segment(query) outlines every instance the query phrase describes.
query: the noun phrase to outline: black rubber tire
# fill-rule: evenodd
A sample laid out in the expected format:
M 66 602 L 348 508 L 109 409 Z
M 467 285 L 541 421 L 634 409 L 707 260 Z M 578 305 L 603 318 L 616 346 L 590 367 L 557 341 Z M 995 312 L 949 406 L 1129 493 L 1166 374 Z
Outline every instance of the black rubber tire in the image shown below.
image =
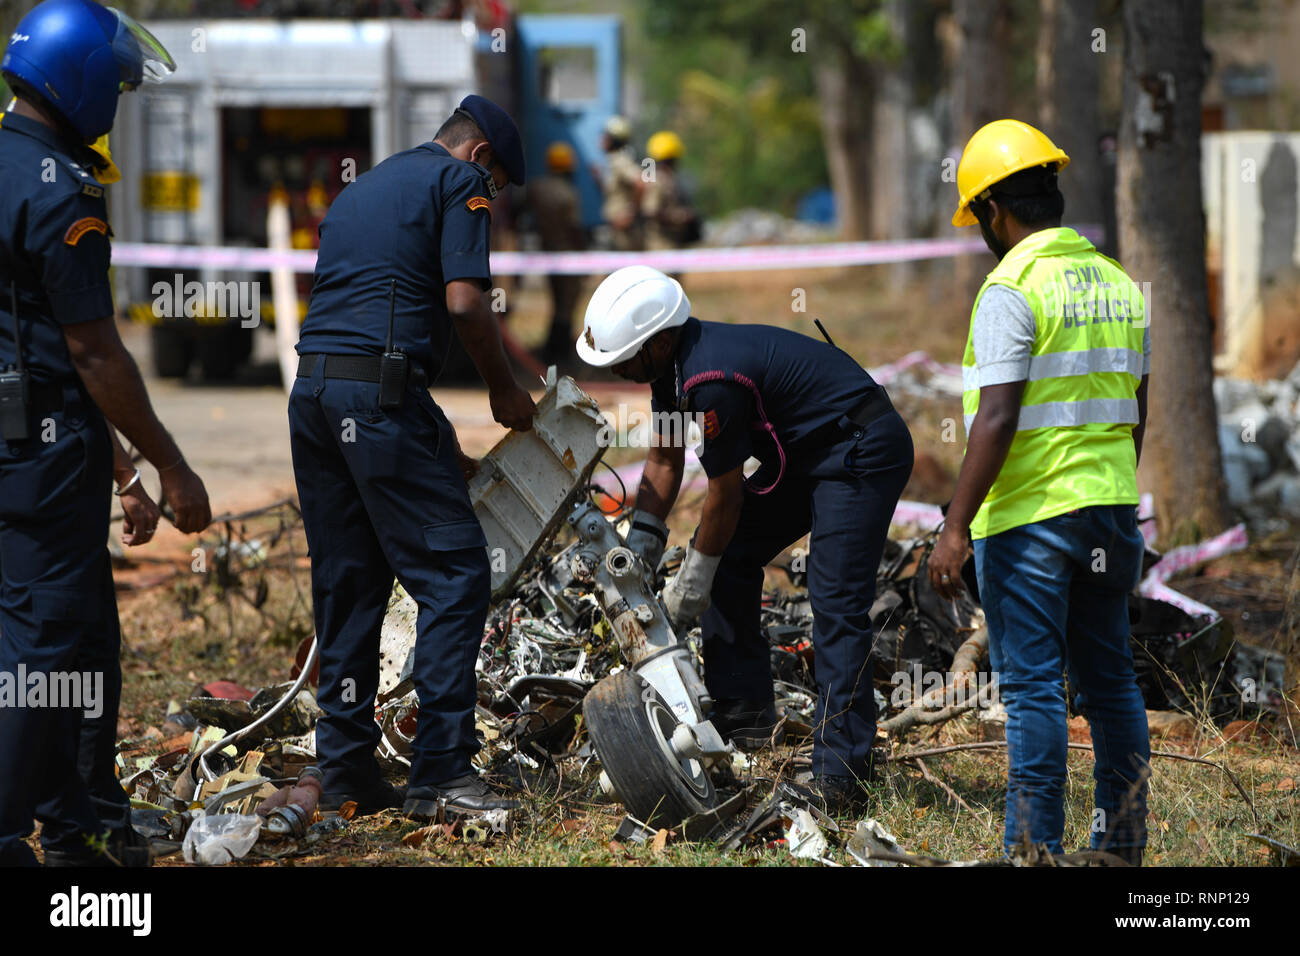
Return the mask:
M 156 375 L 161 378 L 185 378 L 193 357 L 193 330 L 187 326 L 169 323 L 153 325 L 150 331 L 152 365 Z
M 703 786 L 693 789 L 675 758 L 664 750 L 651 723 L 650 711 L 660 708 L 672 715 L 661 696 L 637 673 L 625 670 L 602 680 L 588 692 L 583 705 L 584 720 L 598 757 L 617 794 L 630 814 L 644 823 L 659 827 L 670 827 L 693 815 L 712 809 L 717 804 L 717 797 L 707 772 L 699 771 Z

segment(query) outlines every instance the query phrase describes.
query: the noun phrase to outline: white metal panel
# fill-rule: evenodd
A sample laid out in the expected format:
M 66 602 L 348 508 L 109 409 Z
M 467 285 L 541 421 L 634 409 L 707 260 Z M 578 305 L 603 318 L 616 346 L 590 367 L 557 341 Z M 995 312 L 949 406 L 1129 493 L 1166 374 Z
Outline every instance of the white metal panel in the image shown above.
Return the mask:
M 473 51 L 474 35 L 472 27 L 467 33 L 458 22 L 405 23 L 393 33 L 393 57 L 395 78 L 399 83 L 417 86 L 444 86 L 469 85 L 474 75 Z

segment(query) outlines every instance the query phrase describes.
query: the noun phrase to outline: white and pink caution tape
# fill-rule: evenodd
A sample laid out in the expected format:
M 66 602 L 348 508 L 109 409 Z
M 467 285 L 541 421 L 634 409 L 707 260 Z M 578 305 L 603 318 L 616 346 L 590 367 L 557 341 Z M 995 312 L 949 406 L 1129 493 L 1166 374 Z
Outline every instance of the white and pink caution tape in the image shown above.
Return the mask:
M 1159 562 L 1152 567 L 1137 589 L 1142 596 L 1170 603 L 1192 616 L 1209 616 L 1216 619 L 1220 616 L 1217 611 L 1166 586 L 1164 582 L 1175 574 L 1224 555 L 1244 549 L 1248 542 L 1245 524 L 1239 524 L 1219 535 L 1197 544 L 1176 548 L 1164 554 Z
M 497 251 L 490 256 L 494 275 L 603 274 L 633 264 L 649 265 L 669 273 L 753 271 L 779 269 L 840 267 L 895 263 L 985 252 L 982 239 L 948 238 L 819 243 L 631 252 L 597 251 L 539 253 L 535 252 Z M 255 248 L 124 242 L 113 243 L 112 256 L 114 266 L 245 271 L 268 271 L 285 267 L 304 274 L 315 271 L 316 250 L 275 251 Z

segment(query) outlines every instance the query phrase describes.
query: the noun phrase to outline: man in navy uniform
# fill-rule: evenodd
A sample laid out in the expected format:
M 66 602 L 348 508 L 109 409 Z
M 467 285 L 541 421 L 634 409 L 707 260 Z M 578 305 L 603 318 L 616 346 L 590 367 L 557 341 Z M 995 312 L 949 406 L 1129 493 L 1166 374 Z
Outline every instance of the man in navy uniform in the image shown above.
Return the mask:
M 311 302 L 298 345 L 300 363 L 289 406 L 293 461 L 312 563 L 314 610 L 320 658 L 318 752 L 324 777 L 324 807 L 354 799 L 362 813 L 400 806 L 413 818 L 434 815 L 441 800 L 453 811 L 476 811 L 515 806 L 490 791 L 470 767 L 479 746 L 474 728 L 475 667 L 490 595 L 490 570 L 483 531 L 472 509 L 462 468 L 473 465 L 461 455 L 453 428 L 427 390 L 441 368 L 453 328 L 487 385 L 494 420 L 513 429 L 530 429 L 535 403 L 512 377 L 495 316 L 486 306 L 491 201 L 507 181 L 522 185 L 526 171 L 518 129 L 506 113 L 482 96 L 470 95 L 427 143 L 392 156 L 341 191 L 324 220 Z M 372 716 L 378 681 L 380 631 L 394 576 L 419 605 L 413 674 L 420 705 L 408 793 L 384 782 L 373 754 L 381 736 Z
M 813 779 L 830 811 L 859 809 L 865 796 L 857 784 L 869 778 L 876 718 L 869 652 L 876 575 L 893 512 L 913 465 L 911 434 L 882 389 L 849 355 L 828 343 L 776 327 L 703 322 L 690 316 L 690 303 L 677 281 L 649 267 L 631 266 L 609 275 L 591 296 L 577 350 L 583 360 L 652 387 L 652 408 L 659 439 L 651 443 L 627 543 L 653 567 L 659 563 L 669 533 L 664 521 L 676 499 L 685 466 L 685 420 L 670 413 L 699 416 L 704 440 L 699 460 L 709 480 L 701 520 L 680 569 L 661 595 L 671 623 L 680 632 L 700 620 L 706 685 L 714 700 L 713 723 L 723 735 L 746 750 L 764 744 L 777 729 L 768 645 L 759 628 L 764 565 L 809 531 L 808 587 L 815 618 L 813 640 L 819 697 L 815 715 Z M 741 468 L 752 455 L 763 465 L 747 479 Z
M 131 18 L 88 0 L 45 0 L 14 28 L 0 68 L 16 99 L 0 120 L 0 332 L 0 677 L 15 694 L 0 693 L 0 865 L 35 865 L 35 857 L 23 839 L 40 818 L 46 864 L 149 863 L 148 852 L 130 831 L 128 798 L 114 776 L 117 713 L 121 687 L 119 624 L 108 551 L 109 490 L 116 475 L 128 517 L 152 514 L 139 494 L 139 475 L 119 447 L 110 422 L 158 469 L 164 497 L 175 510 L 177 528 L 190 533 L 206 527 L 211 516 L 206 491 L 152 410 L 137 368 L 117 336 L 109 278 L 109 228 L 103 187 L 91 171 L 101 163 L 87 147 L 112 128 L 119 93 L 175 68 L 163 47 Z M 79 706 L 64 699 L 36 707 L 26 697 L 36 673 L 53 689 L 56 674 L 73 674 L 84 695 Z

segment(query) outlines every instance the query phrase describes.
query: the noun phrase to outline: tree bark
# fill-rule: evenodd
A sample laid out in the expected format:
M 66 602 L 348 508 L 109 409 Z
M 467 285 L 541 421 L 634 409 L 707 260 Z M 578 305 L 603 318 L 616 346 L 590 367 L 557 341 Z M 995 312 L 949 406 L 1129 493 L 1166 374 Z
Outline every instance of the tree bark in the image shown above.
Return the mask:
M 1104 52 L 1096 51 L 1094 38 L 1093 31 L 1099 24 L 1096 0 L 1040 0 L 1040 24 L 1037 57 L 1037 87 L 1039 126 L 1072 160 L 1061 181 L 1066 200 L 1065 221 L 1069 224 L 1101 225 L 1103 221 L 1100 163 L 1098 149 L 1099 121 L 1099 64 Z
M 957 156 L 975 131 L 993 120 L 1006 118 L 1009 106 L 1008 85 L 1009 72 L 1010 6 L 1008 0 L 953 0 L 953 13 L 958 37 L 952 93 L 952 112 Z M 955 265 L 955 282 L 964 297 L 972 301 L 988 270 L 996 263 L 984 253 L 957 257 Z M 964 231 L 970 235 L 979 235 L 973 226 Z
M 1203 6 L 1200 0 L 1144 0 L 1125 3 L 1124 106 L 1120 133 L 1117 196 L 1121 254 L 1126 270 L 1145 292 L 1152 339 L 1149 412 L 1140 477 L 1154 495 L 1157 521 L 1164 544 L 1176 544 L 1220 532 L 1229 522 L 1212 387 L 1212 331 L 1209 317 L 1201 179 L 1200 110 L 1206 60 L 1202 41 Z
M 870 239 L 872 217 L 871 188 L 871 169 L 874 86 L 869 68 L 854 56 L 841 38 L 824 37 L 824 42 L 830 49 L 814 70 L 821 118 L 822 134 L 841 236 L 846 240 Z
M 953 10 L 960 37 L 960 47 L 953 93 L 953 112 L 958 140 L 963 144 L 981 127 L 994 120 L 1005 118 L 1009 100 L 1008 94 L 1010 42 L 1010 5 L 1008 0 L 953 0 Z

